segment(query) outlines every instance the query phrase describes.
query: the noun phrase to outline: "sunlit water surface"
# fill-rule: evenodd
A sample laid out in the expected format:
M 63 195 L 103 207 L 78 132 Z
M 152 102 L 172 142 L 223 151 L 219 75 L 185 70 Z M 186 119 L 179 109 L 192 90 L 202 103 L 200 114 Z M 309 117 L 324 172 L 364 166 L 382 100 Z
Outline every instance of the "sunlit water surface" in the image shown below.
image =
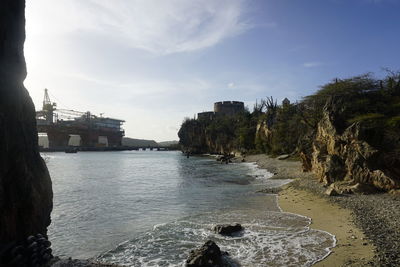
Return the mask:
M 270 179 L 271 175 L 250 163 L 230 164 L 220 164 L 210 157 L 192 157 L 188 159 L 177 152 L 133 151 L 131 152 L 81 152 L 76 154 L 54 153 L 41 154 L 46 160 L 53 181 L 54 205 L 49 235 L 56 255 L 80 258 L 95 258 L 99 260 L 129 266 L 183 266 L 189 250 L 201 246 L 207 239 L 212 239 L 223 249 L 244 266 L 308 266 L 326 256 L 335 242 L 334 237 L 326 232 L 309 229 L 310 219 L 299 215 L 281 212 L 277 204 L 275 195 L 268 195 L 255 192 L 266 187 L 276 187 L 288 181 Z M 239 237 L 223 237 L 215 234 L 210 230 L 214 224 L 240 222 L 246 229 Z

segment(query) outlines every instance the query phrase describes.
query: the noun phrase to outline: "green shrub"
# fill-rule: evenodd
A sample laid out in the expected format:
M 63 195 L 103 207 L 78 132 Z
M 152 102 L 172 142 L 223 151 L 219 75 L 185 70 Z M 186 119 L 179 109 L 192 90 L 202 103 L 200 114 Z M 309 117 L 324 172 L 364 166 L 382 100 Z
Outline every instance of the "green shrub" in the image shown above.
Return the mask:
M 380 120 L 385 117 L 383 114 L 375 113 L 366 113 L 368 114 L 359 115 L 353 118 L 348 120 L 349 123 L 362 122 L 368 121 L 369 122 L 373 122 L 379 120 Z
M 393 127 L 400 127 L 400 114 L 399 116 L 395 116 L 388 119 L 387 118 L 387 122 L 386 122 L 388 126 Z

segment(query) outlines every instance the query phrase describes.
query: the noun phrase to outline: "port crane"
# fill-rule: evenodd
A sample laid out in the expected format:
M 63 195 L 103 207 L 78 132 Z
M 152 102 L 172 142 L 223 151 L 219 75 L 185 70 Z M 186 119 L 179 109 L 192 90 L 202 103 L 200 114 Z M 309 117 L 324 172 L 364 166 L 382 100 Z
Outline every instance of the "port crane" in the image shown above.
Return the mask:
M 99 116 L 97 116 L 88 111 L 84 112 L 74 110 L 58 108 L 56 103 L 51 101 L 49 96 L 48 89 L 44 89 L 44 94 L 42 110 L 36 112 L 37 130 L 41 133 L 47 133 L 50 148 L 58 148 L 67 147 L 69 138 L 72 135 L 80 135 L 81 139 L 81 146 L 90 147 L 104 146 L 104 145 L 116 147 L 121 146 L 122 138 L 124 135 L 124 130 L 122 129 L 122 125 L 125 121 L 124 120 L 102 117 L 103 113 Z M 104 140 L 101 142 L 98 140 Z

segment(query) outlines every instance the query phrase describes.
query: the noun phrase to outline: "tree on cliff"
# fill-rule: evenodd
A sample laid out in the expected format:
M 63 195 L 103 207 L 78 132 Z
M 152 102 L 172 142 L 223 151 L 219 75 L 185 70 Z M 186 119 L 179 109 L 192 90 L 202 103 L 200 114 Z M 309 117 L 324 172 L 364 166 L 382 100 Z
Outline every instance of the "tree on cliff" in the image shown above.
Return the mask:
M 182 145 L 205 152 L 255 151 L 271 154 L 277 154 L 297 152 L 302 152 L 308 154 L 312 153 L 312 144 L 324 111 L 325 106 L 329 103 L 335 108 L 335 125 L 339 133 L 354 123 L 360 123 L 365 130 L 366 138 L 373 145 L 378 148 L 392 151 L 395 155 L 399 154 L 400 110 L 400 73 L 391 72 L 381 80 L 374 78 L 372 74 L 366 74 L 345 79 L 335 79 L 331 82 L 324 85 L 315 93 L 306 97 L 299 102 L 292 104 L 277 105 L 275 100 L 270 96 L 255 106 L 252 113 L 248 112 L 232 117 L 217 117 L 211 120 L 189 120 L 183 123 L 179 134 Z
M 184 147 L 184 150 L 187 150 L 193 153 L 206 153 L 206 146 L 204 136 L 204 124 L 198 120 L 187 118 L 185 118 L 178 133 L 180 140 L 179 142 L 182 147 Z
M 278 106 L 275 118 L 273 125 L 269 124 L 269 131 L 271 135 L 266 144 L 262 144 L 260 140 L 258 146 L 266 148 L 267 152 L 272 154 L 289 153 L 295 151 L 305 151 L 311 154 L 311 144 L 317 130 L 318 125 L 322 118 L 324 107 L 335 98 L 335 124 L 340 133 L 352 124 L 357 122 L 362 124 L 364 128 L 368 128 L 369 133 L 367 137 L 371 143 L 378 147 L 388 149 L 395 143 L 398 136 L 396 133 L 399 129 L 400 119 L 400 100 L 399 96 L 400 86 L 400 74 L 391 72 L 384 79 L 380 80 L 373 77 L 370 73 L 345 79 L 335 79 L 331 82 L 323 86 L 315 93 L 306 97 L 301 101 L 297 103 L 284 106 Z
M 247 111 L 233 116 L 217 116 L 211 119 L 202 119 L 198 120 L 194 119 L 185 119 L 178 133 L 179 138 L 184 150 L 188 150 L 194 153 L 219 153 L 228 154 L 234 151 L 246 151 L 254 149 L 255 145 L 254 141 L 256 128 L 257 120 L 252 114 Z

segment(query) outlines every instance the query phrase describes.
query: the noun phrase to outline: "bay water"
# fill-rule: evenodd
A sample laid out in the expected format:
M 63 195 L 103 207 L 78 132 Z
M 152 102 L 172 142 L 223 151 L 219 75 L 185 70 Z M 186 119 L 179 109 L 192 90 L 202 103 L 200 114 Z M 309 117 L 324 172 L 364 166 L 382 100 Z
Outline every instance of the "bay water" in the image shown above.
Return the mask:
M 309 266 L 327 256 L 335 243 L 335 238 L 329 233 L 309 228 L 310 218 L 290 213 L 282 212 L 277 203 L 277 196 L 272 194 L 256 193 L 261 189 L 280 186 L 289 181 L 272 179 L 271 174 L 252 163 L 221 164 L 211 157 L 193 157 L 187 158 L 179 152 L 167 151 L 125 151 L 123 152 L 80 152 L 76 154 L 56 153 L 43 153 L 53 181 L 54 205 L 49 235 L 55 255 L 82 259 L 91 258 L 104 262 L 120 264 L 124 266 L 183 266 L 190 250 L 200 246 L 209 239 L 213 240 L 243 266 Z M 215 225 L 225 223 L 241 223 L 245 229 L 242 233 L 234 237 L 224 237 L 213 233 L 211 229 Z

